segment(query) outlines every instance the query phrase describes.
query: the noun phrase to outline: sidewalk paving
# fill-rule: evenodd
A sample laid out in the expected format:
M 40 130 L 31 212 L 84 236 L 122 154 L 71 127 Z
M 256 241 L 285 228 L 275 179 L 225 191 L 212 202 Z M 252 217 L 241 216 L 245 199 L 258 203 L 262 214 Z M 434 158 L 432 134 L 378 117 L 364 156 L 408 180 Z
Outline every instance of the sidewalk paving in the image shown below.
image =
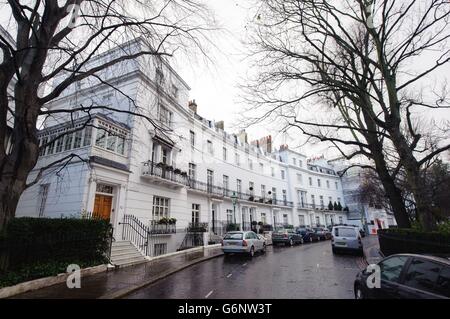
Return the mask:
M 366 260 L 368 264 L 374 264 L 380 261 L 383 257 L 382 253 L 381 253 L 379 245 L 378 236 L 376 235 L 366 235 L 366 237 L 362 238 L 364 254 Z
M 123 296 L 183 269 L 200 262 L 223 255 L 220 247 L 218 248 L 209 248 L 193 252 L 158 259 L 141 264 L 100 273 L 83 278 L 81 278 L 81 289 L 68 289 L 66 283 L 59 284 L 33 291 L 28 292 L 11 297 L 11 299 L 111 299 L 123 297 Z

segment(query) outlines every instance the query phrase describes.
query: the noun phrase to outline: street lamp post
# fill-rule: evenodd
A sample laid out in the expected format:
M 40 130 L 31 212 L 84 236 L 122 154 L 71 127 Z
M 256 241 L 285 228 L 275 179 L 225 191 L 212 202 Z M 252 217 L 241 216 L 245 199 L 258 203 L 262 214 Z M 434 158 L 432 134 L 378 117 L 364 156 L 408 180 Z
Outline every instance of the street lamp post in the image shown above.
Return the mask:
M 235 192 L 234 191 L 231 197 L 232 198 L 233 210 L 233 217 L 234 223 L 236 226 L 236 207 L 237 197 Z

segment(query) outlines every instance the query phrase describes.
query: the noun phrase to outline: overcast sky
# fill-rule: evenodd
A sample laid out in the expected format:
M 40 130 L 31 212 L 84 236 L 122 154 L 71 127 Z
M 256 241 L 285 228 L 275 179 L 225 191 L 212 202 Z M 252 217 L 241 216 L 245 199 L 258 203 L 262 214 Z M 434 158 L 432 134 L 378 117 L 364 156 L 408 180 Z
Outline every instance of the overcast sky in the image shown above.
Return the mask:
M 246 106 L 241 104 L 239 97 L 241 93 L 238 83 L 243 83 L 246 73 L 251 68 L 245 59 L 246 51 L 245 38 L 247 34 L 247 23 L 251 18 L 249 4 L 253 1 L 240 0 L 207 0 L 208 5 L 214 13 L 218 23 L 225 31 L 217 38 L 212 39 L 219 49 L 212 51 L 214 64 L 207 65 L 200 63 L 194 65 L 190 64 L 176 65 L 176 69 L 191 87 L 190 99 L 195 99 L 198 105 L 198 113 L 211 120 L 224 120 L 226 129 L 230 134 L 237 131 L 236 125 L 240 117 L 239 112 Z M 256 139 L 272 133 L 276 144 L 287 143 L 291 148 L 301 152 L 308 156 L 323 155 L 330 159 L 339 156 L 338 150 L 330 149 L 325 143 L 303 145 L 305 138 L 297 131 L 289 136 L 274 135 L 276 128 L 272 127 L 265 123 L 247 130 L 250 139 Z M 419 115 L 424 118 L 431 116 L 440 120 L 445 119 L 450 120 L 450 109 L 444 109 Z M 443 82 L 445 78 L 450 79 L 450 64 L 443 68 L 434 75 L 434 84 Z M 410 66 L 414 69 L 422 63 L 418 61 Z M 426 83 L 423 87 L 426 92 L 430 90 L 426 88 L 432 83 Z M 427 57 L 422 57 L 418 59 L 427 59 Z

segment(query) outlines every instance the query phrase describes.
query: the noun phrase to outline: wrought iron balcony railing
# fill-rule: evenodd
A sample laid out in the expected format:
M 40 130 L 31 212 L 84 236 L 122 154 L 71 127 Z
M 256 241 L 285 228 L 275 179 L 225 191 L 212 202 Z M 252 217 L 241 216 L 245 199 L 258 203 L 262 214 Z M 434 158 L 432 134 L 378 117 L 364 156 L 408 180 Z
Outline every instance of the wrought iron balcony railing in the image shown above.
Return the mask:
M 192 223 L 193 222 L 189 223 L 187 230 L 189 232 L 197 233 L 201 233 L 208 232 L 208 223 L 202 222 L 196 222 Z

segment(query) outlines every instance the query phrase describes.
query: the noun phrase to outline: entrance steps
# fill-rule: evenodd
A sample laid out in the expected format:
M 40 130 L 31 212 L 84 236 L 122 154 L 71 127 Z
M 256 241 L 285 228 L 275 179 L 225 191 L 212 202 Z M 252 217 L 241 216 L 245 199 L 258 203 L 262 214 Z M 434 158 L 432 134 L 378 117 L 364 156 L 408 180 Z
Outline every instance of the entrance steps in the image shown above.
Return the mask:
M 111 254 L 111 262 L 114 266 L 118 267 L 122 267 L 134 265 L 142 263 L 148 261 L 144 255 L 129 241 L 116 241 L 112 243 Z

